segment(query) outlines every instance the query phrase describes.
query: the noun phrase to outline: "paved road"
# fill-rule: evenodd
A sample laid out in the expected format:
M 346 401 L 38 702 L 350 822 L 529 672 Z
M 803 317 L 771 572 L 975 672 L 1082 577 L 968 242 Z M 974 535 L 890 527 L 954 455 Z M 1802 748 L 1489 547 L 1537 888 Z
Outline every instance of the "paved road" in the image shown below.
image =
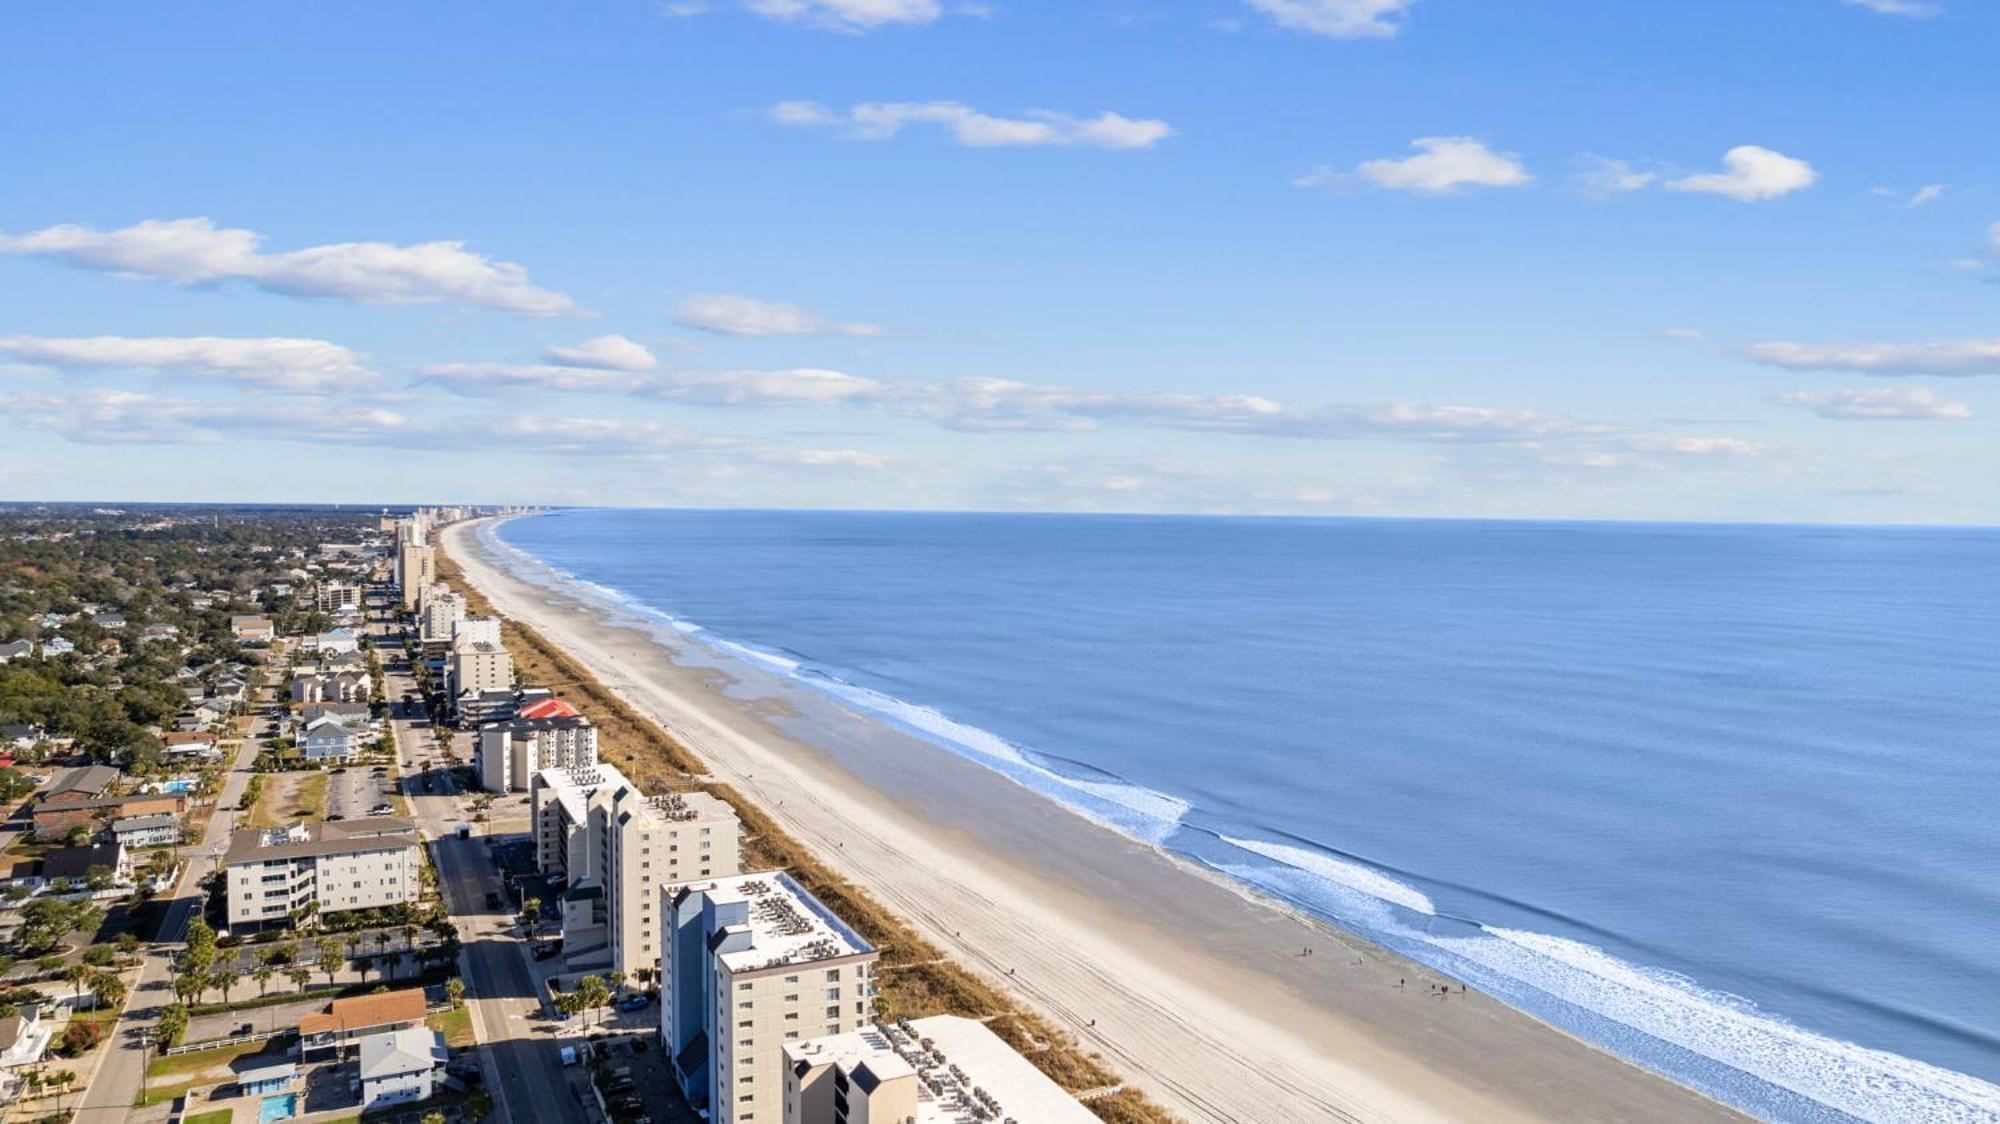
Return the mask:
M 556 1042 L 549 1036 L 523 942 L 511 932 L 511 911 L 487 909 L 486 894 L 500 892 L 503 887 L 486 854 L 483 836 L 458 840 L 456 826 L 465 820 L 461 797 L 441 778 L 429 794 L 421 786 L 418 760 L 431 756 L 432 730 L 427 722 L 410 718 L 391 719 L 411 814 L 430 839 L 442 893 L 464 945 L 461 964 L 488 1089 L 502 1120 L 585 1123 L 594 1119 L 572 1087 L 575 1071 L 561 1066 Z M 385 669 L 385 692 L 393 701 L 415 686 L 407 671 Z M 401 644 L 385 637 L 377 644 Z M 373 631 L 387 633 L 379 623 Z
M 166 908 L 164 921 L 155 943 L 145 953 L 138 984 L 114 1030 L 110 1044 L 88 1084 L 76 1117 L 77 1124 L 113 1124 L 127 1119 L 141 1090 L 146 1056 L 142 1038 L 154 1028 L 160 1008 L 174 1000 L 168 983 L 173 973 L 172 957 L 202 899 L 201 882 L 211 873 L 233 827 L 233 810 L 242 800 L 260 743 L 255 737 L 245 738 L 227 777 L 201 841 L 183 847 L 182 857 L 187 867 Z

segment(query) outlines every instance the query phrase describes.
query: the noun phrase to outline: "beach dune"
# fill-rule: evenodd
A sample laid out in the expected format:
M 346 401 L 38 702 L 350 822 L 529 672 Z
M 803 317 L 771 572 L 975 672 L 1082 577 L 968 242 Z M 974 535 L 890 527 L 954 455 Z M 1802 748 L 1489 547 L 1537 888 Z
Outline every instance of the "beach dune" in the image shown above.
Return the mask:
M 1086 820 L 995 773 L 751 667 L 732 668 L 599 607 L 521 579 L 463 522 L 443 531 L 444 548 L 495 607 L 563 648 L 626 701 L 683 740 L 719 780 L 737 786 L 842 875 L 861 884 L 943 949 L 1067 1030 L 1175 1112 L 1194 1121 L 1740 1121 L 1736 1112 L 1476 993 L 1442 992 L 1438 974 Z

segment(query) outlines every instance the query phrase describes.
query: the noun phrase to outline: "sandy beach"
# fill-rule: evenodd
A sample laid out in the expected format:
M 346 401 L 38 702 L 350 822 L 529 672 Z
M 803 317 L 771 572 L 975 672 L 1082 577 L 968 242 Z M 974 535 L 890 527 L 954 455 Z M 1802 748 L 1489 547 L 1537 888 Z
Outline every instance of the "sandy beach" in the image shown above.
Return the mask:
M 1731 1110 L 1474 992 L 1440 996 L 1440 975 L 1079 817 L 1010 780 L 754 667 L 722 662 L 712 652 L 662 638 L 597 606 L 513 577 L 489 556 L 472 523 L 445 529 L 443 547 L 499 611 L 538 630 L 702 757 L 716 779 L 738 786 L 843 875 L 861 883 L 946 951 L 1076 1035 L 1176 1113 L 1197 1121 L 1686 1121 L 1743 1119 Z

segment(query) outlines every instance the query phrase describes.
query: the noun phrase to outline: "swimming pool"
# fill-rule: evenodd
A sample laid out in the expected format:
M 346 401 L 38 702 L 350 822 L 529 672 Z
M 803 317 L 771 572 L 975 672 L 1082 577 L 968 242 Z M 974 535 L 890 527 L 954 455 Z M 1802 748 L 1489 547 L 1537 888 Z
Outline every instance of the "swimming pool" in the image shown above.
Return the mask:
M 195 779 L 179 778 L 159 783 L 159 790 L 168 793 L 184 794 L 192 791 L 196 783 Z
M 297 1093 L 288 1093 L 263 1098 L 259 1116 L 260 1124 L 270 1124 L 275 1121 L 284 1120 L 296 1115 L 297 1105 Z

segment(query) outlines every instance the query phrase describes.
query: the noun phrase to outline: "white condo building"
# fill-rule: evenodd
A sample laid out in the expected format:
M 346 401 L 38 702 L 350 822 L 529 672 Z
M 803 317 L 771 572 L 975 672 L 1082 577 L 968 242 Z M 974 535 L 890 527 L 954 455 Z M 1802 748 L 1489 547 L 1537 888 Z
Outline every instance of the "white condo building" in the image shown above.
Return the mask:
M 455 642 L 446 660 L 445 685 L 447 695 L 453 702 L 455 712 L 461 709 L 465 700 L 490 692 L 505 692 L 513 688 L 513 667 L 510 654 L 497 643 L 460 641 Z
M 310 903 L 322 914 L 416 902 L 421 888 L 421 844 L 412 821 L 385 817 L 350 821 L 301 822 L 275 828 L 239 830 L 232 835 L 226 858 L 229 921 L 232 928 L 245 924 L 285 923 Z
M 421 642 L 443 644 L 452 641 L 459 622 L 466 618 L 466 599 L 461 595 L 450 591 L 448 587 L 434 584 L 423 595 L 419 617 L 419 635 Z
M 784 1045 L 785 1124 L 958 1124 L 970 1120 L 1035 1124 L 1097 1124 L 1098 1118 L 978 1020 L 940 1014 Z
M 552 768 L 585 769 L 598 763 L 598 733 L 594 724 L 563 699 L 548 698 L 522 704 L 510 720 L 492 722 L 481 727 L 476 748 L 476 766 L 481 787 L 490 792 L 527 791 L 536 772 Z
M 565 961 L 572 969 L 611 967 L 635 976 L 659 966 L 661 936 L 657 910 L 659 887 L 691 879 L 737 874 L 741 868 L 740 824 L 731 806 L 705 791 L 647 797 L 612 765 L 599 764 L 584 768 L 546 768 L 532 775 L 530 803 L 539 872 L 566 885 L 562 900 Z
M 869 1026 L 874 1003 L 875 949 L 783 872 L 762 872 L 662 887 L 660 911 L 665 925 L 660 966 L 662 982 L 661 1036 L 676 1077 L 696 1110 L 706 1109 L 713 1124 L 775 1124 L 782 1119 L 786 1095 L 786 1044 L 856 1031 Z

